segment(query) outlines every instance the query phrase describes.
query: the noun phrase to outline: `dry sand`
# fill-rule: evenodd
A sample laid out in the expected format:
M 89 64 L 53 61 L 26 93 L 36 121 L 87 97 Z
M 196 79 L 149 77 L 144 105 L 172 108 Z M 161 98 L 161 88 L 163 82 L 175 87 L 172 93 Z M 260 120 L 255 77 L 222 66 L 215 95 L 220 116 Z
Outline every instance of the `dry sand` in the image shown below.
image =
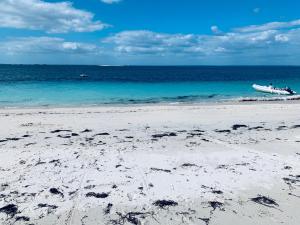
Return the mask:
M 110 224 L 114 225 L 131 224 L 173 224 L 226 225 L 239 224 L 243 225 L 262 224 L 274 225 L 279 224 L 298 225 L 300 220 L 300 104 L 271 104 L 202 105 L 188 106 L 149 106 L 47 109 L 0 109 L 0 224 L 41 224 L 45 225 L 70 224 L 83 225 Z

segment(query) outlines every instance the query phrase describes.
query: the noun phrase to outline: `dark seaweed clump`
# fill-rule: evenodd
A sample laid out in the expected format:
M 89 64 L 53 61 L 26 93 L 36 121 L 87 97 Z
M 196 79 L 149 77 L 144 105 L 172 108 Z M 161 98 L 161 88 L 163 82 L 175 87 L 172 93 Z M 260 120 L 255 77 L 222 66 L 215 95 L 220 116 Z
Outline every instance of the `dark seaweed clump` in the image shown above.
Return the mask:
M 258 204 L 259 204 L 269 207 L 280 206 L 275 202 L 276 201 L 270 198 L 265 196 L 259 195 L 258 197 L 252 198 L 250 200 Z
M 158 200 L 154 202 L 153 205 L 157 206 L 164 209 L 167 207 L 173 206 L 177 206 L 178 204 L 178 203 L 172 200 Z
M 0 209 L 0 213 L 4 213 L 12 217 L 13 217 L 17 214 L 18 210 L 18 207 L 17 206 L 13 204 L 10 204 L 5 206 L 1 208 Z
M 86 194 L 86 197 L 90 197 L 101 198 L 106 198 L 110 195 L 107 193 L 100 193 L 90 192 Z
M 236 130 L 240 128 L 245 128 L 249 127 L 246 125 L 240 124 L 236 124 L 232 126 L 232 130 Z

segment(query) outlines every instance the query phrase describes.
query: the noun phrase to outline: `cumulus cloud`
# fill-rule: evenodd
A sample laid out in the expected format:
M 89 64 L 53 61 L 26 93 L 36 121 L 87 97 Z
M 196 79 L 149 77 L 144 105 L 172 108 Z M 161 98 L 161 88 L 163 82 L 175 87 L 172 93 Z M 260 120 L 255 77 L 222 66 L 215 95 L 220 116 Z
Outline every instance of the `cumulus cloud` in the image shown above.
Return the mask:
M 1 52 L 8 54 L 21 54 L 25 53 L 36 54 L 49 54 L 53 53 L 57 54 L 61 53 L 70 54 L 92 54 L 99 53 L 100 49 L 98 46 L 90 44 L 77 42 L 72 42 L 66 41 L 62 38 L 48 37 L 22 37 L 0 42 L 0 48 Z
M 300 19 L 296 20 L 295 20 L 287 22 L 272 22 L 261 25 L 252 25 L 240 28 L 235 29 L 236 32 L 254 32 L 270 30 L 274 30 L 286 28 L 290 28 L 300 26 Z
M 51 33 L 83 32 L 90 32 L 104 29 L 104 28 L 110 26 L 100 21 L 95 21 L 92 13 L 82 10 L 74 8 L 71 2 L 47 2 L 40 0 L 0 0 L 0 27 L 37 30 L 42 30 Z
M 279 54 L 295 55 L 299 55 L 300 45 L 300 28 L 290 28 L 297 25 L 297 21 L 292 21 L 276 26 L 268 24 L 257 26 L 251 30 L 247 28 L 234 29 L 232 32 L 220 33 L 217 25 L 211 28 L 215 35 L 187 34 L 177 34 L 159 33 L 145 30 L 127 31 L 121 32 L 104 39 L 103 43 L 109 45 L 114 48 L 114 52 L 126 55 L 145 55 L 168 56 L 179 56 L 208 57 L 217 57 L 221 56 L 232 57 L 237 57 L 237 55 L 248 57 L 256 55 L 259 56 L 275 56 Z M 289 23 L 290 29 L 279 29 L 288 26 Z
M 121 1 L 122 0 L 100 0 L 104 3 L 109 4 L 117 3 Z

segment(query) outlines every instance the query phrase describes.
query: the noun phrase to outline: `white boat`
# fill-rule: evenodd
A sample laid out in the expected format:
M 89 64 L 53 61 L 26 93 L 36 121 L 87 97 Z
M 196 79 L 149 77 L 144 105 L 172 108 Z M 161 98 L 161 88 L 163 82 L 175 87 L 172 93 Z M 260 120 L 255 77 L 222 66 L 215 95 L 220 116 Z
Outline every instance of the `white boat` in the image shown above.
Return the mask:
M 89 76 L 85 74 L 80 74 L 80 77 L 83 78 L 87 78 Z
M 268 93 L 282 95 L 293 95 L 297 93 L 289 88 L 280 89 L 282 88 L 276 88 L 270 85 L 271 86 L 263 86 L 255 84 L 254 83 L 252 87 L 257 91 Z

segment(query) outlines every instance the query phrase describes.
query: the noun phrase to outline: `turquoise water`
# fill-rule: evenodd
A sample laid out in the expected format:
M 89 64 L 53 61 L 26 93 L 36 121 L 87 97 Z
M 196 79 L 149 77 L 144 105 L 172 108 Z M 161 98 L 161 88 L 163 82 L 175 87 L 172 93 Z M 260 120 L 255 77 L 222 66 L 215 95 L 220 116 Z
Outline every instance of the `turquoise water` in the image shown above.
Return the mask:
M 99 68 L 84 67 L 79 70 L 78 67 L 54 67 L 54 73 L 52 67 L 46 68 L 42 67 L 25 67 L 17 68 L 13 66 L 4 69 L 1 74 L 1 65 L 0 67 L 0 107 L 7 107 L 59 106 L 78 106 L 87 105 L 120 104 L 174 103 L 215 102 L 230 100 L 242 97 L 259 97 L 268 95 L 256 92 L 251 87 L 253 83 L 266 84 L 272 82 L 279 86 L 290 86 L 295 90 L 300 92 L 300 69 L 296 70 L 293 67 L 291 72 L 287 67 L 282 75 L 278 74 L 274 68 L 262 68 L 258 73 L 256 67 L 254 73 L 251 69 L 239 67 L 237 71 L 236 67 L 230 68 L 226 67 L 209 70 L 207 67 L 189 67 L 183 68 L 171 67 L 167 70 L 164 68 L 145 68 L 141 71 L 141 67 L 127 69 L 125 66 L 125 72 L 120 68 L 116 71 L 110 68 L 95 72 Z M 84 72 L 90 76 L 86 79 L 80 79 L 78 75 Z M 159 72 L 162 76 L 156 76 Z M 265 77 L 267 73 L 269 77 Z

